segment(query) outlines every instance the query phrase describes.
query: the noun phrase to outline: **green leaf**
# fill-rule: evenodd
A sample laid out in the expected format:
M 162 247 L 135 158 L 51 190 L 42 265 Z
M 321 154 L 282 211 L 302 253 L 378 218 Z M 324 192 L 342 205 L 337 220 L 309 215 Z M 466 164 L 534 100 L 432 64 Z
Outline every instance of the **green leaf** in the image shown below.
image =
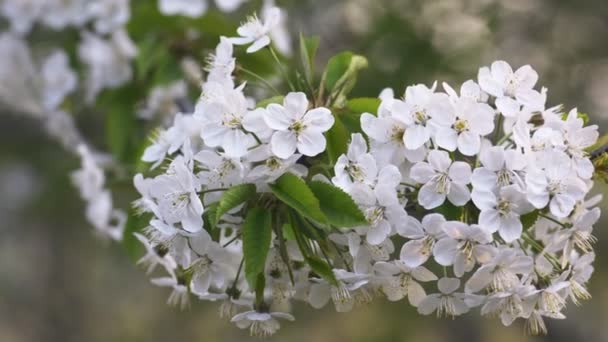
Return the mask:
M 320 208 L 318 199 L 316 198 L 311 190 L 301 178 L 291 173 L 286 173 L 277 179 L 274 184 L 270 184 L 269 186 L 274 195 L 281 201 L 290 207 L 294 209 L 301 215 L 320 223 L 326 223 L 327 219 Z
M 334 56 L 329 60 L 324 74 L 325 86 L 333 100 L 333 104 L 339 107 L 343 106 L 346 101 L 346 97 L 353 88 L 356 82 L 359 71 L 367 67 L 368 63 L 367 59 L 363 56 L 357 55 L 347 51 Z
M 291 225 L 286 223 L 282 226 L 283 235 L 285 239 L 291 241 L 295 240 L 295 234 Z
M 313 271 L 318 275 L 327 281 L 332 285 L 337 286 L 338 282 L 333 271 L 331 267 L 328 263 L 321 259 L 315 256 L 310 256 L 306 258 L 306 261 Z
M 138 43 L 138 54 L 135 60 L 135 68 L 138 81 L 139 80 L 144 80 L 146 76 L 154 66 L 160 64 L 162 59 L 167 58 L 168 52 L 165 48 L 158 44 L 158 36 L 151 34 Z
M 370 113 L 376 115 L 379 106 L 382 101 L 378 98 L 356 98 L 346 101 L 346 108 L 353 112 L 358 113 Z
M 256 194 L 256 186 L 253 184 L 241 184 L 232 187 L 223 193 L 218 203 L 215 221 L 215 224 L 217 224 L 223 215 L 232 209 L 246 202 Z
M 312 181 L 307 184 L 319 200 L 321 209 L 331 224 L 337 227 L 354 227 L 364 225 L 368 223 L 364 215 L 351 197 L 341 189 L 330 184 L 318 181 Z
M 334 124 L 329 131 L 326 132 L 325 135 L 327 139 L 327 147 L 326 147 L 330 165 L 334 165 L 340 155 L 346 153 L 350 137 L 350 133 L 338 116 L 334 115 L 335 120 Z
M 349 51 L 345 51 L 334 56 L 330 58 L 327 64 L 325 71 L 326 75 L 325 80 L 325 86 L 328 91 L 332 90 L 338 81 L 347 71 L 353 56 L 353 53 Z
M 361 125 L 360 121 L 361 113 L 343 113 L 345 114 L 340 114 L 339 116 L 342 122 L 346 128 L 350 133 L 360 133 L 362 132 Z
M 204 209 L 203 215 L 204 225 L 207 230 L 215 229 L 216 223 L 218 204 L 218 202 L 216 202 L 206 206 Z
M 262 310 L 261 306 L 263 305 L 264 301 L 265 280 L 265 276 L 264 273 L 260 273 L 253 279 L 255 287 L 255 308 L 259 310 Z
M 294 230 L 295 236 L 301 233 L 310 239 L 319 242 L 326 240 L 327 235 L 325 231 L 317 227 L 301 215 L 294 211 L 293 210 L 292 217 L 290 223 Z
M 284 99 L 284 96 L 275 96 L 260 101 L 256 103 L 256 108 L 264 108 L 270 104 L 274 103 L 278 104 L 282 104 Z
M 109 148 L 113 155 L 116 159 L 127 163 L 131 162 L 133 149 L 134 151 L 133 141 L 137 136 L 137 127 L 135 119 L 135 105 L 134 101 L 139 98 L 140 92 L 134 85 L 128 85 L 117 89 L 104 92 L 101 97 L 100 101 L 100 105 L 106 112 L 106 140 Z
M 248 282 L 252 289 L 255 287 L 258 275 L 263 274 L 265 264 L 271 241 L 272 225 L 272 216 L 270 212 L 261 208 L 253 208 L 249 210 L 242 228 L 242 232 L 245 275 Z
M 318 47 L 319 43 L 319 36 L 309 37 L 304 37 L 300 32 L 300 56 L 304 71 L 304 75 L 308 83 L 311 84 L 313 83 L 314 73 L 314 61 Z
M 433 210 L 438 213 L 442 214 L 448 220 L 459 220 L 462 213 L 462 207 L 458 207 L 454 205 L 450 202 L 449 201 L 445 201 L 443 205 L 434 209 Z
M 539 210 L 535 210 L 531 212 L 523 215 L 520 218 L 521 221 L 523 226 L 523 230 L 526 231 L 532 227 L 537 221 L 539 217 Z

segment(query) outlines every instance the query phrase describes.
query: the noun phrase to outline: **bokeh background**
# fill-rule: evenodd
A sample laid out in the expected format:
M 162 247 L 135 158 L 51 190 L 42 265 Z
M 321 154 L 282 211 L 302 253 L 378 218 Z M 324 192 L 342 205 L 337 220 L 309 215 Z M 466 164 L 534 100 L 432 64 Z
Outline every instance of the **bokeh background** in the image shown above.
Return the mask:
M 183 312 L 164 305 L 169 291 L 153 286 L 120 245 L 104 241 L 94 234 L 83 218 L 83 205 L 67 174 L 78 167 L 79 161 L 47 136 L 39 121 L 6 109 L 0 109 L 0 342 L 39 341 L 247 341 L 249 334 L 218 318 L 216 304 L 194 301 L 190 309 Z M 318 60 L 321 64 L 335 52 L 346 48 L 369 57 L 370 66 L 361 76 L 354 95 L 374 95 L 388 85 L 401 94 L 407 84 L 444 80 L 457 85 L 470 78 L 475 78 L 478 67 L 502 58 L 515 66 L 530 64 L 541 74 L 539 84 L 549 87 L 549 105 L 563 103 L 566 108 L 577 107 L 599 125 L 601 134 L 606 133 L 608 118 L 608 4 L 605 0 L 461 0 L 441 1 L 407 0 L 299 1 L 278 1 L 289 13 L 289 27 L 295 38 L 298 31 L 322 36 Z M 420 316 L 408 304 L 380 300 L 350 313 L 337 314 L 331 306 L 319 311 L 298 304 L 294 308 L 296 323 L 286 323 L 273 339 L 277 341 L 493 341 L 608 341 L 608 236 L 606 215 L 596 227 L 596 271 L 589 287 L 593 298 L 580 307 L 569 305 L 566 320 L 548 322 L 549 334 L 544 337 L 524 336 L 521 321 L 505 329 L 498 320 L 480 318 L 475 312 L 452 321 Z M 98 130 L 100 117 L 83 113 L 78 120 L 79 127 L 94 141 L 104 134 Z M 249 7 L 225 16 L 238 23 Z M 608 190 L 605 186 L 598 186 L 598 192 Z M 602 209 L 607 212 L 604 200 Z

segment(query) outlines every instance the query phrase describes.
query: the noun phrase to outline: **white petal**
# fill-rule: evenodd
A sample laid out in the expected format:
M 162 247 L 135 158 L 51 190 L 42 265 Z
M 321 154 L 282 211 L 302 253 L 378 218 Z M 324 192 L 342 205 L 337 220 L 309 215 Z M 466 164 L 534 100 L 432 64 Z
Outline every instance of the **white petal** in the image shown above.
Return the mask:
M 224 135 L 222 143 L 222 147 L 228 157 L 239 158 L 245 155 L 247 151 L 251 144 L 251 137 L 240 130 L 233 129 L 230 130 Z
M 460 152 L 464 155 L 468 156 L 472 156 L 478 153 L 480 149 L 481 143 L 480 135 L 471 131 L 465 131 L 460 134 L 457 139 L 457 145 Z
M 318 107 L 320 108 L 315 108 L 307 112 L 304 117 L 302 122 L 308 126 L 314 127 L 314 129 L 319 131 L 324 132 L 330 129 L 333 125 L 335 120 L 329 109 L 322 107 Z
M 523 88 L 533 88 L 538 80 L 538 75 L 536 71 L 529 65 L 524 65 L 516 70 L 514 74 L 517 80 L 519 86 Z
M 436 236 L 440 235 L 443 231 L 443 226 L 446 221 L 444 216 L 440 214 L 432 213 L 424 216 L 422 220 L 422 224 L 424 227 L 425 231 L 429 234 Z
M 436 170 L 442 172 L 447 171 L 450 166 L 452 162 L 447 152 L 438 150 L 433 150 L 429 152 L 428 159 L 429 164 Z
M 392 165 L 387 165 L 381 169 L 378 175 L 378 184 L 385 185 L 391 187 L 397 187 L 401 180 L 401 174 L 396 166 Z
M 481 191 L 474 188 L 471 195 L 472 200 L 476 207 L 482 211 L 494 209 L 497 203 L 497 199 L 493 192 L 489 191 Z
M 419 192 L 418 197 L 419 204 L 426 209 L 433 209 L 443 204 L 446 198 L 446 195 L 442 193 L 438 193 L 435 191 L 436 185 L 434 182 L 430 182 L 421 187 Z M 452 184 L 453 189 L 454 184 Z M 465 201 L 463 204 L 467 202 Z
M 493 276 L 491 272 L 491 268 L 482 266 L 475 272 L 467 282 L 465 288 L 468 293 L 474 293 L 479 291 L 485 288 L 492 280 Z
M 427 128 L 423 126 L 419 125 L 415 125 L 407 128 L 404 135 L 404 141 L 406 148 L 414 150 L 420 147 L 429 140 L 429 133 Z
M 402 236 L 411 239 L 418 239 L 423 238 L 425 234 L 423 228 L 422 224 L 415 218 L 411 216 L 407 218 L 407 222 L 402 229 L 397 229 L 397 233 Z
M 452 164 L 449 169 L 449 176 L 452 181 L 456 183 L 463 184 L 469 184 L 471 180 L 471 168 L 469 164 L 464 162 L 457 161 Z
M 426 183 L 430 181 L 432 177 L 436 174 L 435 170 L 429 164 L 425 162 L 419 162 L 414 165 L 410 170 L 410 178 L 419 183 Z
M 447 294 L 453 293 L 455 291 L 460 287 L 460 280 L 456 278 L 451 278 L 445 277 L 438 280 L 438 288 L 442 293 Z
M 330 289 L 328 285 L 320 284 L 311 285 L 308 297 L 308 301 L 313 308 L 318 309 L 322 308 L 326 305 L 330 298 Z
M 412 240 L 405 243 L 402 247 L 400 254 L 400 259 L 403 263 L 409 267 L 414 268 L 419 266 L 425 263 L 428 259 L 430 255 L 430 251 L 424 250 L 424 245 L 422 240 Z
M 266 139 L 270 137 L 272 133 L 272 131 L 266 123 L 264 119 L 265 113 L 267 112 L 264 108 L 259 108 L 249 112 L 243 117 L 242 124 L 246 130 L 255 134 L 262 139 Z
M 498 211 L 493 209 L 488 209 L 490 210 L 485 210 L 480 212 L 479 219 L 479 224 L 482 229 L 489 233 L 494 233 L 500 228 L 501 224 L 501 220 Z
M 491 68 L 491 72 L 494 79 L 503 84 L 505 84 L 508 79 L 513 75 L 513 71 L 511 67 L 507 62 L 503 61 L 496 61 L 492 63 Z
M 510 243 L 516 240 L 521 237 L 523 227 L 521 222 L 518 216 L 508 216 L 501 219 L 501 226 L 499 232 L 500 236 L 506 241 L 504 242 Z
M 449 151 L 455 151 L 457 146 L 457 142 L 458 134 L 454 129 L 450 128 L 440 128 L 435 135 L 435 140 L 438 146 L 443 148 Z
M 502 97 L 504 94 L 504 89 L 502 84 L 494 79 L 491 73 L 489 68 L 485 67 L 480 68 L 478 75 L 478 82 L 481 88 L 486 92 L 491 95 L 498 97 Z
M 360 118 L 362 130 L 372 139 L 380 142 L 387 142 L 390 140 L 392 127 L 390 120 L 378 118 L 371 114 L 367 113 L 363 113 Z
M 552 214 L 559 218 L 564 218 L 570 215 L 575 206 L 576 202 L 573 198 L 567 195 L 558 195 L 551 199 L 550 206 L 550 210 Z
M 268 105 L 263 117 L 265 122 L 271 129 L 275 130 L 279 130 L 283 131 L 288 129 L 291 124 L 293 123 L 294 119 L 293 115 L 287 111 L 284 107 L 278 104 L 273 104 Z
M 450 192 L 448 193 L 447 197 L 451 203 L 457 206 L 462 206 L 468 202 L 470 198 L 470 193 L 468 187 L 464 185 L 457 183 L 452 183 L 450 188 Z
M 306 129 L 306 130 L 300 133 L 297 138 L 297 147 L 298 151 L 304 155 L 309 156 L 315 156 L 324 151 L 326 147 L 326 140 L 322 133 L 310 129 Z
M 247 53 L 253 53 L 258 51 L 266 46 L 270 44 L 271 41 L 269 35 L 265 35 L 254 41 L 252 45 L 251 45 L 246 49 Z
M 457 246 L 458 242 L 450 238 L 444 238 L 436 242 L 434 246 L 433 251 L 434 258 L 437 263 L 444 266 L 448 266 L 453 264 L 457 251 Z
M 520 110 L 520 104 L 515 100 L 509 97 L 502 97 L 496 99 L 495 103 L 498 110 L 506 117 L 516 117 Z
M 297 143 L 297 137 L 293 132 L 289 131 L 278 131 L 273 134 L 271 141 L 271 149 L 273 153 L 278 157 L 284 159 L 288 158 L 293 155 L 296 149 Z
M 383 242 L 387 238 L 390 233 L 391 229 L 390 225 L 387 221 L 383 219 L 375 225 L 369 228 L 366 238 L 367 242 L 372 245 L 377 245 Z
M 428 315 L 435 311 L 438 307 L 440 302 L 440 299 L 439 294 L 431 294 L 418 303 L 418 312 L 423 315 Z
M 475 189 L 480 191 L 489 192 L 493 191 L 497 184 L 498 179 L 497 174 L 487 169 L 488 168 L 478 168 L 474 170 L 471 178 L 471 182 L 474 188 Z
M 415 307 L 417 307 L 422 300 L 426 297 L 426 293 L 423 288 L 419 283 L 412 281 L 411 281 L 408 286 L 407 291 L 408 300 L 411 305 Z
M 294 119 L 301 119 L 307 111 L 308 107 L 308 101 L 305 94 L 302 92 L 291 92 L 286 95 L 284 99 L 284 104 L 285 110 L 292 114 Z
M 414 268 L 411 272 L 411 274 L 416 280 L 424 282 L 435 281 L 438 279 L 436 275 L 426 268 L 422 266 L 421 266 Z

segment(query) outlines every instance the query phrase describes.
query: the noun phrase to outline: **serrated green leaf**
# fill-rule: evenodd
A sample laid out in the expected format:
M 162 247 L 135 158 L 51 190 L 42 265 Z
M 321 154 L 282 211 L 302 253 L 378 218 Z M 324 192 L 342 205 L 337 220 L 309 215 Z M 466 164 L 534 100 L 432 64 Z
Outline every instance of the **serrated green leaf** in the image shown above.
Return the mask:
M 318 47 L 319 43 L 319 36 L 309 37 L 304 37 L 300 32 L 300 56 L 304 71 L 304 75 L 308 83 L 311 84 L 313 83 L 314 73 L 314 61 Z
M 253 197 L 256 193 L 256 186 L 253 184 L 241 184 L 232 187 L 225 191 L 222 196 L 218 202 L 216 213 L 215 224 L 217 224 L 223 215 L 227 213 L 230 210 L 244 203 Z
M 328 130 L 325 134 L 327 141 L 327 145 L 326 149 L 329 160 L 329 165 L 334 165 L 340 155 L 346 153 L 350 136 L 350 133 L 343 123 L 339 116 L 334 115 L 335 120 L 334 124 L 329 131 Z
M 320 208 L 318 200 L 310 189 L 302 179 L 291 173 L 286 173 L 277 179 L 274 184 L 270 184 L 269 186 L 274 195 L 281 201 L 298 212 L 301 215 L 320 223 L 326 223 L 327 219 Z
M 520 217 L 521 223 L 522 221 L 523 230 L 526 231 L 532 227 L 537 221 L 539 217 L 539 211 L 537 210 L 532 211 L 532 212 L 525 214 L 521 216 Z
M 322 278 L 329 282 L 331 284 L 337 287 L 338 282 L 333 271 L 331 267 L 328 263 L 321 259 L 315 256 L 310 256 L 306 258 L 306 261 L 313 271 Z
M 262 274 L 264 270 L 266 260 L 270 245 L 272 232 L 272 215 L 270 211 L 260 208 L 253 208 L 249 210 L 242 228 L 243 249 L 244 259 L 245 276 L 251 288 L 255 288 L 258 275 Z
M 260 101 L 256 103 L 256 108 L 264 108 L 270 104 L 274 103 L 278 104 L 282 104 L 284 99 L 284 96 L 274 96 Z
M 319 242 L 324 240 L 327 236 L 326 232 L 310 223 L 308 220 L 296 212 L 293 212 L 291 224 L 294 229 L 294 233 L 298 234 L 301 233 L 305 235 L 309 239 Z
M 346 108 L 353 112 L 358 113 L 370 113 L 376 115 L 379 106 L 382 101 L 378 98 L 356 98 L 346 101 Z
M 368 224 L 365 217 L 352 198 L 341 189 L 330 184 L 318 181 L 312 181 L 307 184 L 320 202 L 320 208 L 328 219 L 329 223 L 337 227 L 354 227 Z

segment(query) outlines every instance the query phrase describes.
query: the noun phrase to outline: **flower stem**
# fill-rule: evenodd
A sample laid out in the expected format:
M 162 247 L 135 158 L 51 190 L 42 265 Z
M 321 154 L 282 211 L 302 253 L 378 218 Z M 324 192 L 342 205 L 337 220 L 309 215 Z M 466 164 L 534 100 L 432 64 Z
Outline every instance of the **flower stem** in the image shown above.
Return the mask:
M 539 213 L 539 216 L 544 218 L 563 227 L 566 228 L 566 225 L 563 223 L 551 217 L 544 214 Z
M 280 71 L 287 82 L 289 86 L 291 91 L 295 91 L 295 89 L 285 69 L 284 68 L 272 46 L 268 45 L 268 48 L 271 54 L 278 66 L 280 70 Z
M 260 75 L 250 70 L 239 65 L 238 70 L 243 72 L 257 79 L 277 95 L 280 95 L 280 92 Z

